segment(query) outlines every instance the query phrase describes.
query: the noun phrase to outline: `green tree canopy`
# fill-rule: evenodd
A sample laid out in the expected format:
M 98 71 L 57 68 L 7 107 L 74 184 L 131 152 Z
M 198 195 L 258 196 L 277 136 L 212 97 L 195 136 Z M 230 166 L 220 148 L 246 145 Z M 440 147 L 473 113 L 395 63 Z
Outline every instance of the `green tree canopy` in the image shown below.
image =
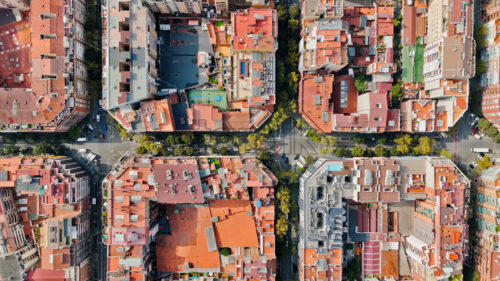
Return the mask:
M 355 157 L 360 157 L 364 156 L 365 152 L 365 149 L 360 145 L 356 145 L 351 151 L 352 156 Z
M 379 157 L 385 157 L 387 154 L 387 150 L 384 146 L 380 145 L 377 145 L 375 148 L 375 155 Z
M 357 91 L 361 93 L 365 91 L 368 85 L 368 83 L 365 78 L 364 76 L 357 76 L 355 80 L 355 87 L 357 90 Z

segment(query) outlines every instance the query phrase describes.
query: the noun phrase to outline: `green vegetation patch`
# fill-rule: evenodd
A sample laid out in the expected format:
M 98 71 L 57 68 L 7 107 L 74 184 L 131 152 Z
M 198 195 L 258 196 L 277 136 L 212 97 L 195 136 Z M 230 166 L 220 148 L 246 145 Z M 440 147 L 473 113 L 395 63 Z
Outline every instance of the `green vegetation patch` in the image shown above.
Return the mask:
M 423 82 L 423 66 L 424 62 L 423 57 L 426 46 L 418 45 L 416 46 L 403 46 L 403 81 L 408 82 Z

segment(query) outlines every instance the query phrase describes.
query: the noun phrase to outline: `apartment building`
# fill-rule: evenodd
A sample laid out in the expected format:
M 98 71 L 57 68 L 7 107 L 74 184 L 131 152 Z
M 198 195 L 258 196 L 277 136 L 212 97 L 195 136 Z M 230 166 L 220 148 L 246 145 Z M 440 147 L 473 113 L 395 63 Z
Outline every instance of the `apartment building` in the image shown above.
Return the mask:
M 500 128 L 500 88 L 499 84 L 500 58 L 500 48 L 497 46 L 500 41 L 500 31 L 499 27 L 500 23 L 500 3 L 496 3 L 494 0 L 489 2 L 481 3 L 481 17 L 484 23 L 484 27 L 487 31 L 484 39 L 486 42 L 486 46 L 479 51 L 479 59 L 485 64 L 486 70 L 480 77 L 480 85 L 482 88 L 482 110 L 483 116 L 491 122 L 495 127 Z
M 476 215 L 478 228 L 476 234 L 478 239 L 474 249 L 475 270 L 480 274 L 480 280 L 500 280 L 500 252 L 498 232 L 498 202 L 497 189 L 500 184 L 500 168 L 495 166 L 484 170 L 477 178 L 476 184 L 477 190 L 477 201 L 478 206 L 476 210 Z
M 409 132 L 446 131 L 453 126 L 462 117 L 468 106 L 469 84 L 469 79 L 475 75 L 475 44 L 472 34 L 474 17 L 473 12 L 473 3 L 470 1 L 462 2 L 434 0 L 429 2 L 419 1 L 404 3 L 402 32 L 403 36 L 403 85 L 404 93 L 401 105 L 401 131 Z
M 274 223 L 274 186 L 278 183 L 275 177 L 257 158 L 237 157 L 157 158 L 150 156 L 125 156 L 103 181 L 103 206 L 104 221 L 103 238 L 108 247 L 107 280 L 139 279 L 146 280 L 202 280 L 206 277 L 230 280 L 276 280 L 276 266 Z
M 62 132 L 67 131 L 85 117 L 88 111 L 87 88 L 87 68 L 84 57 L 85 48 L 85 33 L 83 27 L 85 23 L 85 2 L 80 0 L 65 1 L 61 0 L 44 0 L 42 1 L 31 1 L 27 10 L 18 12 L 18 17 L 10 9 L 2 11 L 6 17 L 0 25 L 0 39 L 2 43 L 0 54 L 1 69 L 0 78 L 2 85 L 0 107 L 0 128 L 5 132 L 46 131 L 53 131 Z M 25 1 L 15 1 L 21 6 Z
M 71 158 L 57 157 L 8 157 L 0 159 L 0 257 L 0 280 L 90 280 L 89 271 L 89 246 L 86 242 L 90 234 L 89 178 L 85 171 L 75 162 Z
M 349 277 L 365 280 L 443 280 L 462 275 L 463 262 L 468 250 L 465 242 L 468 236 L 468 230 L 465 222 L 469 192 L 469 181 L 449 159 L 426 157 L 398 157 L 388 158 L 319 159 L 300 178 L 299 206 L 300 210 L 299 249 L 299 280 L 342 280 L 343 269 L 356 259 L 361 267 L 360 276 Z
M 196 1 L 116 1 L 107 1 L 103 7 L 103 24 L 105 28 L 103 37 L 104 59 L 103 75 L 104 79 L 103 96 L 104 106 L 110 113 L 126 130 L 136 132 L 157 131 L 252 131 L 261 126 L 272 114 L 276 98 L 275 79 L 275 53 L 277 49 L 277 12 L 260 3 L 245 10 L 217 10 L 207 3 Z M 233 0 L 228 3 L 218 3 L 225 9 L 231 9 Z
M 399 131 L 400 119 L 399 109 L 389 109 L 391 88 L 393 80 L 392 75 L 398 70 L 393 58 L 393 45 L 394 29 L 393 25 L 394 9 L 391 3 L 382 2 L 364 6 L 359 6 L 337 1 L 302 1 L 303 37 L 299 45 L 301 56 L 299 63 L 302 78 L 299 84 L 299 112 L 312 128 L 321 133 L 342 132 L 374 133 Z M 358 92 L 355 86 L 354 72 L 361 76 L 366 73 L 370 77 L 365 92 Z M 336 73 L 346 68 L 348 75 Z

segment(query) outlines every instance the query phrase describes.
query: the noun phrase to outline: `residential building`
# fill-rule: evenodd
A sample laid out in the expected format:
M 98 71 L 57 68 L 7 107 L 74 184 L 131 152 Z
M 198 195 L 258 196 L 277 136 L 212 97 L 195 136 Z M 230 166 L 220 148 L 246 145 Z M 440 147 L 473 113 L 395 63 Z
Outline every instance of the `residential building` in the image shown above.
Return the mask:
M 500 128 L 500 83 L 499 79 L 500 65 L 500 48 L 498 45 L 500 41 L 500 16 L 499 12 L 493 12 L 493 4 L 483 7 L 486 11 L 482 18 L 487 22 L 484 25 L 486 32 L 485 38 L 486 46 L 479 51 L 479 58 L 485 65 L 485 72 L 480 74 L 480 85 L 482 88 L 482 110 L 483 116 L 491 122 L 495 127 Z
M 107 280 L 139 279 L 146 280 L 182 280 L 186 278 L 203 280 L 204 276 L 234 280 L 276 280 L 276 266 L 274 223 L 274 186 L 278 183 L 275 177 L 257 158 L 241 157 L 218 157 L 176 158 L 126 155 L 103 181 L 104 242 L 108 245 Z
M 398 109 L 389 109 L 393 79 L 392 75 L 396 72 L 397 68 L 393 58 L 394 14 L 394 6 L 385 2 L 365 4 L 366 6 L 349 4 L 342 1 L 302 1 L 303 28 L 302 33 L 303 38 L 299 44 L 301 81 L 299 83 L 299 112 L 312 128 L 321 133 L 342 132 L 376 133 L 400 130 L 400 114 Z M 354 72 L 358 75 L 369 75 L 365 92 L 358 92 L 355 86 Z M 335 73 L 347 67 L 348 75 Z
M 461 278 L 463 262 L 467 255 L 467 247 L 468 229 L 466 224 L 467 204 L 469 197 L 469 181 L 449 159 L 430 157 L 397 157 L 393 158 L 344 158 L 320 159 L 306 170 L 300 180 L 299 206 L 300 210 L 299 249 L 299 280 L 342 280 L 343 269 L 356 259 L 361 267 L 361 279 L 366 280 L 444 280 L 452 277 Z
M 87 68 L 84 57 L 85 49 L 85 2 L 81 0 L 64 1 L 60 0 L 30 1 L 29 9 L 21 9 L 18 17 L 13 16 L 5 17 L 0 26 L 0 39 L 2 43 L 0 54 L 1 69 L 0 78 L 2 86 L 0 108 L 0 127 L 4 132 L 47 131 L 53 131 L 62 132 L 67 131 L 85 117 L 88 111 L 89 104 L 87 98 Z M 21 6 L 26 1 L 14 1 Z M 10 13 L 4 9 L 1 13 Z
M 477 190 L 477 207 L 475 215 L 477 219 L 477 230 L 476 235 L 478 240 L 474 248 L 474 256 L 475 268 L 480 276 L 480 280 L 490 281 L 495 280 L 500 280 L 500 250 L 498 230 L 499 230 L 497 213 L 499 212 L 497 190 L 500 185 L 500 167 L 494 166 L 483 171 L 477 178 L 476 184 Z
M 473 3 L 469 1 L 463 2 L 434 0 L 427 3 L 423 1 L 405 2 L 403 9 L 402 41 L 403 49 L 403 100 L 401 104 L 401 131 L 414 132 L 448 131 L 463 115 L 467 109 L 469 90 L 469 79 L 475 75 L 475 43 L 472 37 L 473 21 Z
M 220 6 L 221 10 L 214 11 L 203 1 L 116 1 L 105 2 L 103 8 L 103 24 L 105 28 L 103 37 L 104 55 L 103 78 L 103 106 L 126 130 L 134 132 L 161 131 L 252 131 L 259 127 L 271 116 L 276 102 L 275 75 L 275 53 L 277 49 L 277 11 L 257 2 L 248 9 L 235 11 L 231 10 L 236 2 L 248 3 L 244 1 L 217 2 L 216 7 Z
M 90 235 L 90 208 L 89 195 L 90 191 L 89 178 L 85 171 L 75 162 L 71 158 L 57 157 L 8 157 L 0 159 L 0 256 L 0 280 L 62 280 L 90 280 L 89 271 L 89 256 L 90 250 L 87 241 Z

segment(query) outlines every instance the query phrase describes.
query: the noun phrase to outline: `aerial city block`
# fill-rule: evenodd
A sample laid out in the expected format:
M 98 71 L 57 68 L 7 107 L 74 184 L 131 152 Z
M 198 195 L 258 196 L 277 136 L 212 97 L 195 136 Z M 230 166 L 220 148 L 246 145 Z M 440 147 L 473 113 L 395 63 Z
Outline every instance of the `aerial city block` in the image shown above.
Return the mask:
M 500 281 L 500 0 L 0 0 L 0 281 L 463 281 Z

